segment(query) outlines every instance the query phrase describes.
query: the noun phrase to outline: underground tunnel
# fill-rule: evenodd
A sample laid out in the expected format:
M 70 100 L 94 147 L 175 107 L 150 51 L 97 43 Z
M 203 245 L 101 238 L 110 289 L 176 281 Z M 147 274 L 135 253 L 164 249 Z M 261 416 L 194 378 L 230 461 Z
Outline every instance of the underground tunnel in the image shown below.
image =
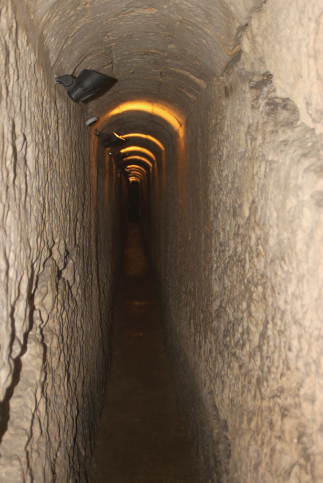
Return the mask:
M 105 399 L 109 396 L 109 378 L 113 371 L 114 309 L 122 273 L 127 230 L 140 230 L 160 299 L 161 329 L 177 403 L 185 423 L 201 483 L 319 483 L 323 481 L 323 156 L 323 0 L 199 0 L 78 0 L 3 0 L 1 7 L 1 79 L 0 288 L 1 312 L 0 393 L 1 408 L 0 481 L 6 483 L 87 483 Z M 86 68 L 117 80 L 112 87 L 76 104 L 62 85 L 55 83 L 55 76 L 78 76 Z M 127 141 L 118 149 L 119 161 L 115 162 L 115 152 L 105 148 L 96 133 L 117 133 Z M 145 481 L 172 483 L 190 480 L 157 476 Z M 92 117 L 99 118 L 94 126 L 84 125 Z M 107 468 L 106 482 L 115 483 Z

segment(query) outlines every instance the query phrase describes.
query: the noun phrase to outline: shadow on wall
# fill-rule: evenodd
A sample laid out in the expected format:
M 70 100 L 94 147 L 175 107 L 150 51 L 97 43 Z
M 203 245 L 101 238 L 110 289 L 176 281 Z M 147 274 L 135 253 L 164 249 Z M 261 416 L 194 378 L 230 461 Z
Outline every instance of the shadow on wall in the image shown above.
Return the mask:
M 22 365 L 20 358 L 15 359 L 15 365 L 14 367 L 11 386 L 7 389 L 6 395 L 4 399 L 0 405 L 0 444 L 3 437 L 6 431 L 7 431 L 10 414 L 10 400 L 14 392 L 15 388 L 19 382 Z
M 20 380 L 20 376 L 22 367 L 21 359 L 27 350 L 27 344 L 28 336 L 33 326 L 33 316 L 35 308 L 34 305 L 34 293 L 33 295 L 32 290 L 34 279 L 34 271 L 32 266 L 31 271 L 31 275 L 29 281 L 29 285 L 27 291 L 27 303 L 29 307 L 29 326 L 24 336 L 23 343 L 18 357 L 14 361 L 14 367 L 12 373 L 12 381 L 10 385 L 7 389 L 4 399 L 0 403 L 0 444 L 2 441 L 2 439 L 8 428 L 8 424 L 10 417 L 10 401 L 14 393 L 15 388 L 18 384 Z M 14 345 L 15 335 L 15 328 L 13 324 L 12 343 Z
M 230 479 L 231 448 L 231 444 L 228 436 L 229 432 L 227 421 L 221 418 L 218 407 L 216 405 L 211 391 L 204 399 L 198 384 L 195 379 L 194 375 L 190 370 L 190 365 L 184 351 L 181 350 L 169 328 L 166 327 L 167 344 L 172 358 L 172 367 L 176 384 L 177 395 L 189 426 L 196 453 L 200 459 L 199 463 L 204 482 L 217 482 L 225 483 L 234 481 Z M 212 421 L 210 425 L 210 417 Z

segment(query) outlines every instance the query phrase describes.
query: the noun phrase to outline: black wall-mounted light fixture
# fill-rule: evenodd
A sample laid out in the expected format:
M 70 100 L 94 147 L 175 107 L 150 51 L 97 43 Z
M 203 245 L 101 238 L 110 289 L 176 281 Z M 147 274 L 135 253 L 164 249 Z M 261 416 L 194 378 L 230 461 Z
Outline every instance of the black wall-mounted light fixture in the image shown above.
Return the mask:
M 108 76 L 96 72 L 88 69 L 84 69 L 76 79 L 72 75 L 55 76 L 55 82 L 63 85 L 66 89 L 69 96 L 73 101 L 77 103 L 86 99 L 90 97 L 100 90 L 104 86 L 110 88 L 117 82 L 117 80 Z
M 102 143 L 105 148 L 121 145 L 127 142 L 127 139 L 118 134 L 114 132 L 110 134 L 106 133 L 101 133 L 95 130 L 94 134 L 99 137 Z

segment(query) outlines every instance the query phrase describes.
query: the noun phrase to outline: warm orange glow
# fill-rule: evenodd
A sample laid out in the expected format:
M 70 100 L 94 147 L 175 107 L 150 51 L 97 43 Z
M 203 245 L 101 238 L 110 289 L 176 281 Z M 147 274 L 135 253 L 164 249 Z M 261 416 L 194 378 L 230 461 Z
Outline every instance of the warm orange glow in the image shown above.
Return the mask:
M 137 177 L 137 179 L 143 180 L 144 176 L 140 174 L 133 172 L 135 173 L 130 173 L 130 176 L 133 177 Z
M 126 158 L 125 157 L 125 161 L 135 160 L 139 160 L 146 163 L 147 164 L 152 168 L 153 167 L 152 163 L 145 158 L 140 156 L 130 156 Z
M 140 152 L 149 156 L 155 161 L 156 161 L 156 159 L 152 152 L 147 149 L 137 146 L 130 146 L 125 148 L 120 151 L 122 153 L 127 153 L 133 151 L 135 151 Z
M 149 126 L 155 117 L 168 124 L 169 128 L 176 136 L 176 158 L 179 168 L 177 171 L 177 181 L 180 194 L 180 200 L 184 199 L 184 183 L 182 173 L 185 172 L 186 154 L 185 150 L 186 146 L 185 137 L 185 118 L 182 113 L 173 107 L 158 101 L 136 100 L 122 103 L 109 111 L 101 117 L 99 125 L 111 124 L 115 117 L 120 115 L 120 119 L 126 127 L 126 119 L 135 116 L 140 120 L 136 113 L 142 112 L 147 114 L 146 119 L 147 129 L 149 133 Z M 158 162 L 158 170 L 151 170 L 150 175 L 150 180 L 156 191 L 157 199 L 160 192 L 166 191 L 166 151 L 162 143 L 152 136 L 140 133 L 129 133 L 122 136 L 126 138 L 136 137 L 146 139 L 152 142 L 162 150 L 162 156 L 160 157 L 156 154 Z M 128 152 L 134 153 L 130 156 L 125 160 L 134 162 L 141 161 L 153 168 L 152 163 L 146 158 L 153 159 L 151 155 L 143 152 L 143 148 L 137 151 L 146 155 L 147 157 L 135 155 L 133 149 L 129 148 Z M 157 162 L 154 166 L 157 166 Z
M 145 175 L 139 171 L 135 170 L 132 170 L 128 172 L 130 173 L 128 174 L 133 175 L 137 175 L 141 177 L 142 179 Z
M 101 121 L 100 124 L 110 118 L 118 114 L 130 111 L 140 111 L 152 114 L 157 116 L 163 119 L 170 124 L 175 131 L 178 132 L 184 124 L 185 120 L 183 116 L 179 112 L 172 108 L 162 103 L 145 101 L 137 100 L 139 101 L 131 101 L 125 102 L 121 104 L 116 108 L 107 113 L 105 116 L 101 117 Z
M 154 137 L 153 136 L 140 133 L 131 133 L 129 134 L 124 135 L 121 137 L 127 138 L 132 137 L 136 137 L 146 139 L 154 143 L 163 151 L 165 151 L 165 149 L 162 143 Z
M 131 165 L 129 165 L 124 168 L 129 171 L 130 170 L 137 170 L 142 173 L 145 174 L 147 174 L 146 170 L 142 167 L 135 164 Z
M 127 166 L 126 169 L 134 170 L 138 171 L 143 174 L 147 174 L 147 171 L 143 168 L 137 164 L 131 164 Z
M 133 175 L 130 175 L 129 179 L 135 179 L 139 181 L 142 181 L 143 179 L 143 177 L 136 174 L 131 174 Z

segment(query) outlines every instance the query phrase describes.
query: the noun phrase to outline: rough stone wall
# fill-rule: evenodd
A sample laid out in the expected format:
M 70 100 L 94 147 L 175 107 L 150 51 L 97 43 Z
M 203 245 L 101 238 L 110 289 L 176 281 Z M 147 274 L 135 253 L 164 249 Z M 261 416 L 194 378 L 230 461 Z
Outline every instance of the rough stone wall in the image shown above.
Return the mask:
M 189 3 L 180 1 L 176 8 L 183 18 L 177 26 L 176 45 L 167 41 L 157 57 L 169 63 L 162 85 L 169 85 L 163 95 L 160 80 L 161 69 L 150 69 L 128 48 L 122 35 L 117 40 L 137 64 L 140 82 L 135 85 L 122 55 L 111 63 L 125 79 L 118 92 L 120 102 L 130 83 L 139 89 L 130 92 L 130 99 L 141 94 L 164 97 L 189 114 L 186 127 L 186 143 L 166 150 L 167 181 L 158 173 L 160 209 L 153 199 L 147 205 L 152 252 L 161 283 L 169 337 L 177 365 L 179 380 L 200 453 L 205 481 L 260 482 L 322 482 L 322 337 L 319 324 L 322 311 L 322 159 L 319 142 L 322 130 L 322 0 L 269 1 L 254 15 L 242 41 L 242 61 L 221 79 L 210 81 L 214 73 L 220 74 L 228 59 L 237 60 L 240 34 L 251 10 L 261 5 L 261 1 L 245 1 L 238 5 L 232 1 L 211 3 L 215 22 L 204 28 L 211 17 L 206 3 L 197 6 L 201 14 L 194 29 L 186 16 L 195 20 L 197 10 Z M 53 86 L 51 67 L 46 74 L 9 2 L 1 11 L 1 137 L 2 143 L 0 201 L 1 344 L 2 432 L 0 479 L 7 482 L 34 481 L 83 481 L 98 419 L 108 355 L 110 310 L 115 278 L 118 249 L 121 245 L 118 213 L 119 187 L 112 182 L 112 169 L 84 127 L 84 112 Z M 104 33 L 108 24 L 122 34 L 105 1 L 105 14 L 92 15 L 102 7 L 70 3 L 62 12 L 60 3 L 30 3 L 43 29 L 29 28 L 29 35 L 41 42 L 40 29 L 45 35 L 49 61 L 64 71 L 72 65 L 80 69 L 87 65 L 89 44 L 97 59 L 90 67 L 106 67 L 109 48 L 98 51 L 87 35 L 89 26 L 101 45 L 100 24 Z M 228 22 L 217 14 L 230 9 L 239 21 Z M 160 24 L 151 39 L 168 37 Z M 147 8 L 144 13 L 157 25 L 156 10 Z M 184 97 L 174 97 L 174 89 L 184 82 L 187 90 L 177 89 Z M 138 45 L 129 37 L 134 47 L 145 45 L 146 37 L 140 37 Z M 177 23 L 172 1 L 171 26 Z M 138 32 L 138 22 L 133 22 L 133 34 Z M 143 82 L 142 71 L 151 75 Z M 136 12 L 144 23 L 149 19 Z
M 0 266 L 1 336 L 0 374 L 1 378 L 1 412 L 0 481 L 8 483 L 57 481 L 64 482 L 85 481 L 85 468 L 90 455 L 99 418 L 108 360 L 108 321 L 116 271 L 112 263 L 110 270 L 97 270 L 100 263 L 105 264 L 118 244 L 119 226 L 116 222 L 108 237 L 104 260 L 99 260 L 98 233 L 96 228 L 98 191 L 96 152 L 91 157 L 88 131 L 84 124 L 84 110 L 68 99 L 65 92 L 54 86 L 53 76 L 47 77 L 25 32 L 24 25 L 17 18 L 14 6 L 8 1 L 1 8 L 0 33 L 1 37 L 1 112 L 0 127 L 1 143 L 0 220 L 1 262 Z M 116 203 L 111 209 L 109 222 L 119 217 Z M 108 298 L 100 297 L 100 290 L 111 293 Z
M 199 449 L 205 482 L 319 482 L 323 480 L 323 441 L 322 437 L 323 409 L 322 365 L 323 339 L 321 331 L 322 297 L 322 171 L 323 161 L 320 138 L 309 125 L 318 129 L 317 124 L 306 120 L 293 101 L 278 94 L 267 65 L 263 70 L 251 71 L 257 59 L 248 54 L 225 76 L 209 85 L 199 100 L 199 105 L 187 120 L 186 135 L 188 141 L 186 161 L 179 179 L 170 171 L 167 185 L 170 216 L 167 221 L 168 249 L 166 276 L 161 282 L 170 343 L 173 351 L 184 402 Z M 300 90 L 291 83 L 291 96 L 301 107 Z M 256 37 L 262 39 L 261 22 Z M 271 43 L 273 48 L 282 40 L 278 38 Z M 304 60 L 298 60 L 305 72 Z
M 99 305 L 101 312 L 101 321 L 111 321 L 117 282 L 121 267 L 123 243 L 126 234 L 127 212 L 127 202 L 125 184 L 123 177 L 118 179 L 115 164 L 108 155 L 102 144 L 98 142 L 98 138 L 93 135 L 91 149 L 92 157 L 97 158 L 97 214 L 94 218 L 96 223 L 97 237 L 97 273 L 99 289 Z M 102 345 L 102 350 L 109 359 L 110 341 L 110 325 L 103 323 L 103 329 L 108 330 L 108 334 L 103 334 Z
M 296 5 L 292 0 L 286 1 L 282 4 L 279 0 L 270 0 L 261 9 L 254 13 L 246 32 L 242 39 L 242 55 L 246 69 L 262 75 L 268 70 L 273 76 L 273 80 L 278 96 L 291 98 L 299 108 L 301 120 L 310 126 L 315 128 L 318 135 L 323 139 L 323 56 L 322 52 L 323 34 L 323 0 L 299 0 Z

